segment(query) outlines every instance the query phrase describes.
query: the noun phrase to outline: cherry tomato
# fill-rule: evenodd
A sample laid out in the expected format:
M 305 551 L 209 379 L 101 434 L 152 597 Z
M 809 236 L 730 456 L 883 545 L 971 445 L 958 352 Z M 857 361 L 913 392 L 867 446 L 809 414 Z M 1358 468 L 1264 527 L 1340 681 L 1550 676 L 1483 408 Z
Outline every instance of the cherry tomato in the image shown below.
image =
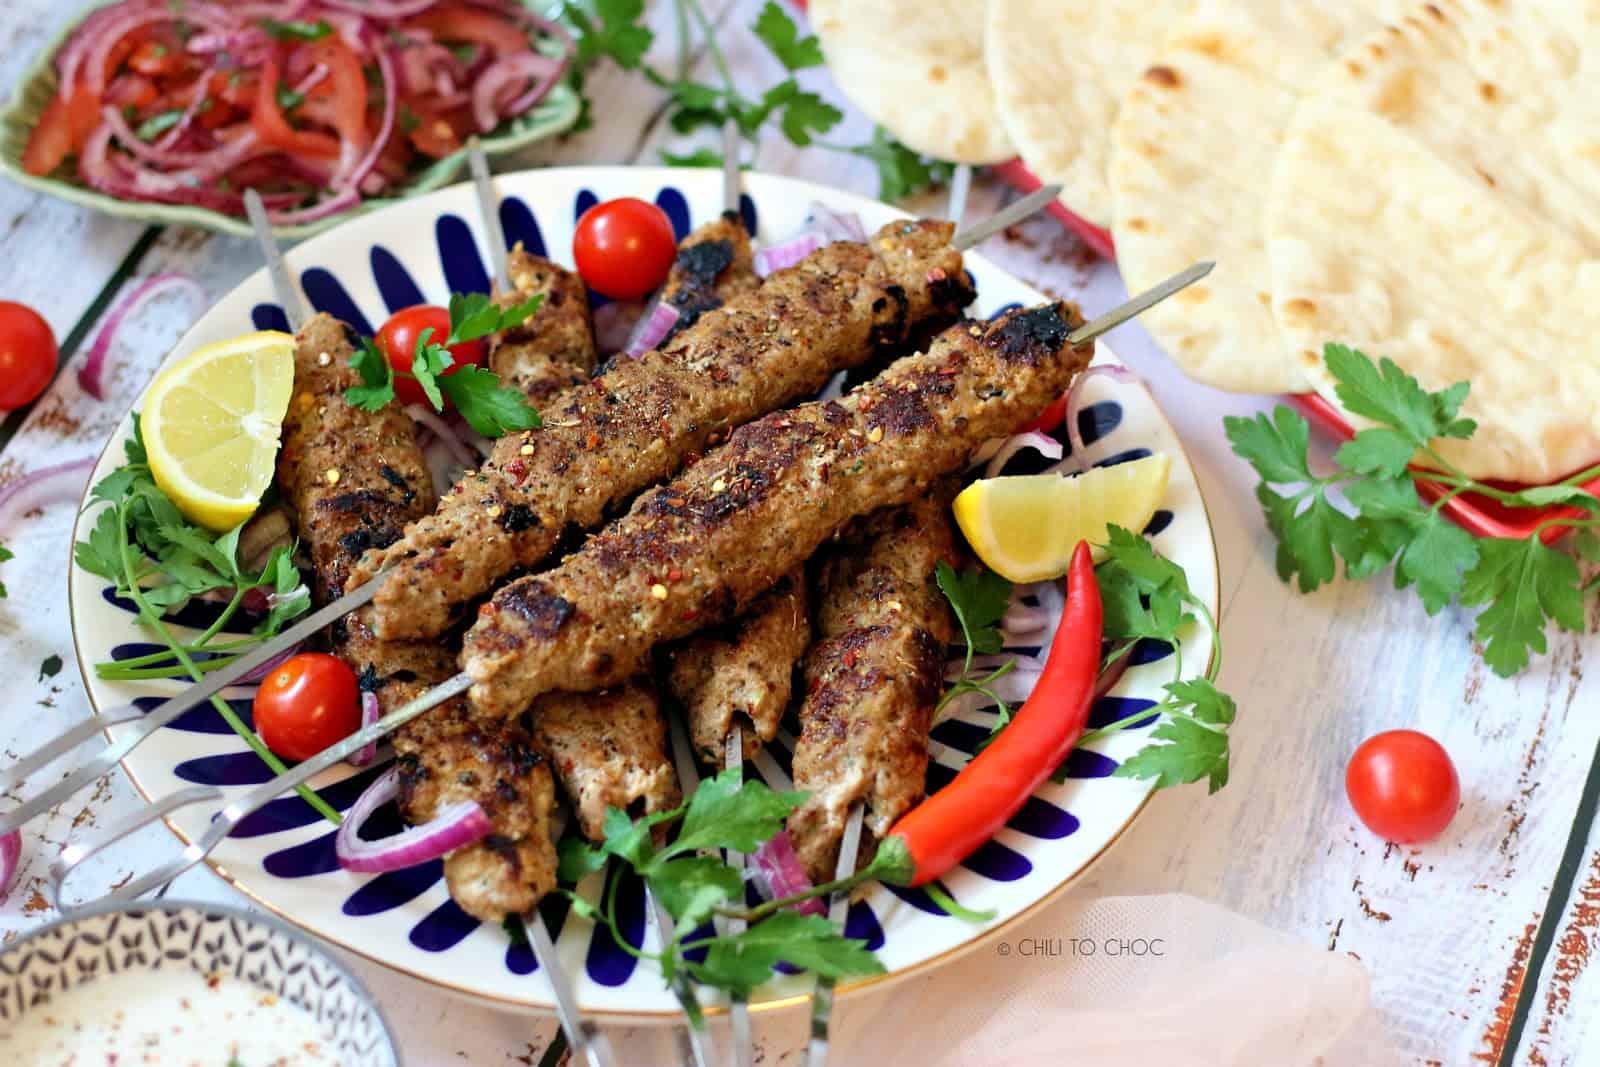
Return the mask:
M 676 240 L 671 223 L 664 211 L 655 205 L 635 198 L 619 198 L 592 206 L 579 220 L 574 237 L 574 255 L 580 274 L 591 288 L 613 299 L 630 300 L 642 298 L 664 281 L 676 255 Z
M 404 404 L 416 403 L 431 406 L 420 384 L 414 378 L 398 376 L 411 373 L 418 339 L 423 331 L 431 328 L 430 342 L 441 342 L 449 335 L 451 327 L 448 309 L 436 306 L 418 305 L 397 311 L 378 331 L 375 341 L 396 373 L 395 384 L 397 397 Z M 456 344 L 448 348 L 455 362 L 443 372 L 443 377 L 453 374 L 463 365 L 481 365 L 486 357 L 483 341 L 474 340 Z
M 351 668 L 338 658 L 324 653 L 299 653 L 268 674 L 258 689 L 253 702 L 254 727 L 269 749 L 286 759 L 303 762 L 353 733 L 361 727 L 360 698 L 357 679 Z
M 1346 773 L 1346 791 L 1357 814 L 1368 829 L 1387 841 L 1405 844 L 1424 842 L 1440 835 L 1455 816 L 1460 800 L 1460 784 L 1454 765 L 1443 747 L 1427 735 L 1411 730 L 1394 730 L 1375 735 L 1361 744 L 1351 758 Z
M 21 407 L 36 399 L 47 387 L 56 370 L 58 353 L 55 339 L 48 323 L 32 309 L 19 303 L 0 301 L 0 409 L 9 410 Z

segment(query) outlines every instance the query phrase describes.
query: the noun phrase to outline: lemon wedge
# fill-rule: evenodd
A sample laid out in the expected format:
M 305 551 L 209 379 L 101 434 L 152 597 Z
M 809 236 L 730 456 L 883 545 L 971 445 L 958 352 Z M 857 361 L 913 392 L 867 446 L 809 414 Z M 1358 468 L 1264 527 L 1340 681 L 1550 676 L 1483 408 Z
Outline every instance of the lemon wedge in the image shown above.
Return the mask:
M 1066 478 L 1055 474 L 1001 477 L 976 481 L 955 497 L 954 516 L 970 545 L 985 565 L 1012 582 L 1034 582 L 1058 577 L 1066 573 L 1073 550 L 1081 539 L 1095 545 L 1106 543 L 1110 524 L 1140 532 L 1149 521 L 1165 496 L 1172 463 L 1166 454 L 1155 455 Z
M 213 531 L 227 531 L 251 516 L 272 480 L 282 425 L 292 391 L 294 374 L 294 338 L 282 332 L 264 331 L 206 345 L 167 366 L 157 376 L 146 396 L 142 418 L 142 431 L 154 480 L 188 519 Z

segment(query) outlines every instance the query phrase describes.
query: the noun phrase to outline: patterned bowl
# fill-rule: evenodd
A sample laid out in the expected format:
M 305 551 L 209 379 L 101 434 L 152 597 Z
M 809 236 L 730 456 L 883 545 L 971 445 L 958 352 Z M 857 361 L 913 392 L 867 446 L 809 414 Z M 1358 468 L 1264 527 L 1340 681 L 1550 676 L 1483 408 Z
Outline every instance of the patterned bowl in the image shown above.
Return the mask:
M 21 159 L 31 132 L 57 91 L 58 79 L 53 60 L 71 34 L 96 9 L 121 0 L 105 0 L 85 8 L 80 19 L 63 29 L 41 52 L 21 78 L 8 107 L 0 115 L 0 172 L 23 185 L 98 211 L 155 224 L 185 224 L 248 238 L 253 232 L 247 219 L 196 206 L 124 200 L 93 190 L 74 177 L 36 176 L 23 171 Z M 581 113 L 581 99 L 569 82 L 563 79 L 534 108 L 481 139 L 484 150 L 491 158 L 518 150 L 568 130 Z M 311 236 L 350 218 L 447 185 L 456 179 L 468 157 L 464 148 L 416 172 L 389 197 L 365 198 L 348 210 L 306 224 L 274 227 L 280 241 Z M 540 0 L 525 0 L 526 6 L 543 13 L 550 5 Z
M 400 1060 L 386 1021 L 361 981 L 341 963 L 276 919 L 214 904 L 163 900 L 86 910 L 33 931 L 0 951 L 0 1035 L 12 1030 L 25 1015 L 52 1005 L 57 1015 L 70 1000 L 56 1003 L 57 994 L 116 974 L 191 971 L 201 975 L 224 974 L 295 1005 L 311 1015 L 322 1032 L 324 1049 L 332 1049 L 343 1067 L 398 1067 Z M 6 1040 L 0 1036 L 0 1059 L 4 1059 Z

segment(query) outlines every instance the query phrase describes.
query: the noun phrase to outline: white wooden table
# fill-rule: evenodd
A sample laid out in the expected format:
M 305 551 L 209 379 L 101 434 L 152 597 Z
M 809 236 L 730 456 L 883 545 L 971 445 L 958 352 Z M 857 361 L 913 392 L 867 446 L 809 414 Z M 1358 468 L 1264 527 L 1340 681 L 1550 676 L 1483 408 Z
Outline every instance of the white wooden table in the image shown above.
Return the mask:
M 1148 381 L 1182 435 L 1206 492 L 1221 556 L 1226 657 L 1221 682 L 1241 703 L 1231 786 L 1210 800 L 1196 787 L 1159 794 L 1136 829 L 1080 883 L 1085 894 L 1187 891 L 1362 960 L 1374 974 L 1374 997 L 1393 1043 L 1415 1063 L 1600 1063 L 1600 969 L 1585 969 L 1600 940 L 1600 834 L 1594 827 L 1600 736 L 1600 671 L 1584 669 L 1600 648 L 1589 636 L 1554 635 L 1551 653 L 1513 682 L 1486 670 L 1460 613 L 1428 619 L 1416 597 L 1380 582 L 1335 585 L 1309 597 L 1293 594 L 1275 577 L 1272 544 L 1257 514 L 1251 472 L 1228 451 L 1221 417 L 1266 409 L 1272 401 L 1221 394 L 1186 382 L 1135 325 L 1112 336 L 1113 347 Z M 198 313 L 176 295 L 151 305 L 115 351 L 103 403 L 84 395 L 72 374 L 109 302 L 134 280 L 166 269 L 190 273 L 215 299 L 260 265 L 253 243 L 186 229 L 160 229 L 104 217 L 0 181 L 0 296 L 39 308 L 63 341 L 66 370 L 34 407 L 5 421 L 0 478 L 96 452 L 165 352 Z M 10 703 L 0 715 L 0 751 L 10 760 L 89 713 L 74 661 L 64 594 L 72 507 L 62 503 L 0 532 L 19 557 L 0 570 L 12 598 L 0 604 L 0 648 Z M 1357 824 L 1341 786 L 1345 760 L 1362 739 L 1385 728 L 1421 728 L 1445 744 L 1463 776 L 1463 809 L 1443 839 L 1420 849 L 1385 846 Z M 412 1065 L 538 1063 L 555 1025 L 463 1004 L 414 981 L 358 961 L 354 965 L 383 1001 Z M 661 121 L 657 95 L 641 79 L 607 69 L 590 80 L 599 122 L 593 130 L 506 162 L 507 169 L 581 162 L 654 162 L 661 147 L 685 147 Z M 70 835 L 129 809 L 138 799 L 119 771 L 26 830 L 20 880 L 0 905 L 0 934 L 6 941 L 53 916 L 42 894 L 44 869 Z M 1116 269 L 1093 259 L 1049 219 L 1036 219 L 981 249 L 1040 289 L 1080 299 L 1091 314 L 1121 300 Z M 77 4 L 11 0 L 0 8 L 0 86 L 9 86 Z M 876 193 L 871 165 L 768 138 L 756 157 L 759 168 Z M 762 5 L 756 0 L 710 0 L 735 76 L 764 87 L 779 74 L 745 30 Z M 239 896 L 204 869 L 177 881 L 173 896 L 238 901 Z M 984 215 L 1011 194 L 980 176 L 968 211 Z M 671 14 L 656 9 L 658 64 L 671 57 Z M 853 112 L 833 140 L 864 140 L 871 127 Z M 803 80 L 849 110 L 824 71 Z M 59 674 L 43 678 L 40 666 L 54 655 L 66 661 Z M 772 1047 L 765 1062 L 793 1062 L 791 1052 Z M 911 207 L 937 211 L 935 195 Z

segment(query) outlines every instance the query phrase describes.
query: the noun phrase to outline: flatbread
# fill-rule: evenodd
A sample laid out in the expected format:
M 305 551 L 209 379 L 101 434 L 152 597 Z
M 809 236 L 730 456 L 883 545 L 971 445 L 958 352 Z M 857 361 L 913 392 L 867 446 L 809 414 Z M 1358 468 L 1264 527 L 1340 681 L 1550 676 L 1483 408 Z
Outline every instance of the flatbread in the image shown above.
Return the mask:
M 987 30 L 987 62 L 1000 115 L 1023 160 L 1042 181 L 1062 183 L 1061 202 L 1080 217 L 1102 228 L 1111 225 L 1113 206 L 1107 175 L 1110 153 L 1110 132 L 1120 101 L 1153 60 L 1170 24 L 1187 7 L 1187 0 L 989 0 Z
M 1431 390 L 1471 382 L 1463 413 L 1480 424 L 1473 440 L 1438 442 L 1443 457 L 1475 477 L 1546 483 L 1600 459 L 1600 202 L 1600 131 L 1594 86 L 1600 71 L 1600 4 L 1578 0 L 1535 0 L 1515 5 L 1485 0 L 1436 0 L 1349 50 L 1298 108 L 1278 157 L 1265 214 L 1274 314 L 1286 340 L 1318 392 L 1337 404 L 1333 382 L 1320 357 L 1324 342 L 1339 341 L 1394 360 Z
M 1016 153 L 999 119 L 984 62 L 984 4 L 952 0 L 812 0 L 807 9 L 836 83 L 852 102 L 904 144 L 925 155 L 961 163 L 988 164 L 1012 159 Z
M 1311 388 L 1305 374 L 1284 345 L 1271 311 L 1270 280 L 1261 213 L 1279 144 L 1302 92 L 1345 48 L 1381 27 L 1377 0 L 1313 6 L 1300 0 L 1200 0 L 1173 27 L 1160 51 L 1123 100 L 1112 133 L 1110 181 L 1115 207 L 1113 230 L 1119 265 L 1129 292 L 1144 290 L 1198 260 L 1212 259 L 1219 265 L 1211 277 L 1145 313 L 1141 321 L 1191 378 L 1222 389 L 1258 393 L 1300 392 Z

